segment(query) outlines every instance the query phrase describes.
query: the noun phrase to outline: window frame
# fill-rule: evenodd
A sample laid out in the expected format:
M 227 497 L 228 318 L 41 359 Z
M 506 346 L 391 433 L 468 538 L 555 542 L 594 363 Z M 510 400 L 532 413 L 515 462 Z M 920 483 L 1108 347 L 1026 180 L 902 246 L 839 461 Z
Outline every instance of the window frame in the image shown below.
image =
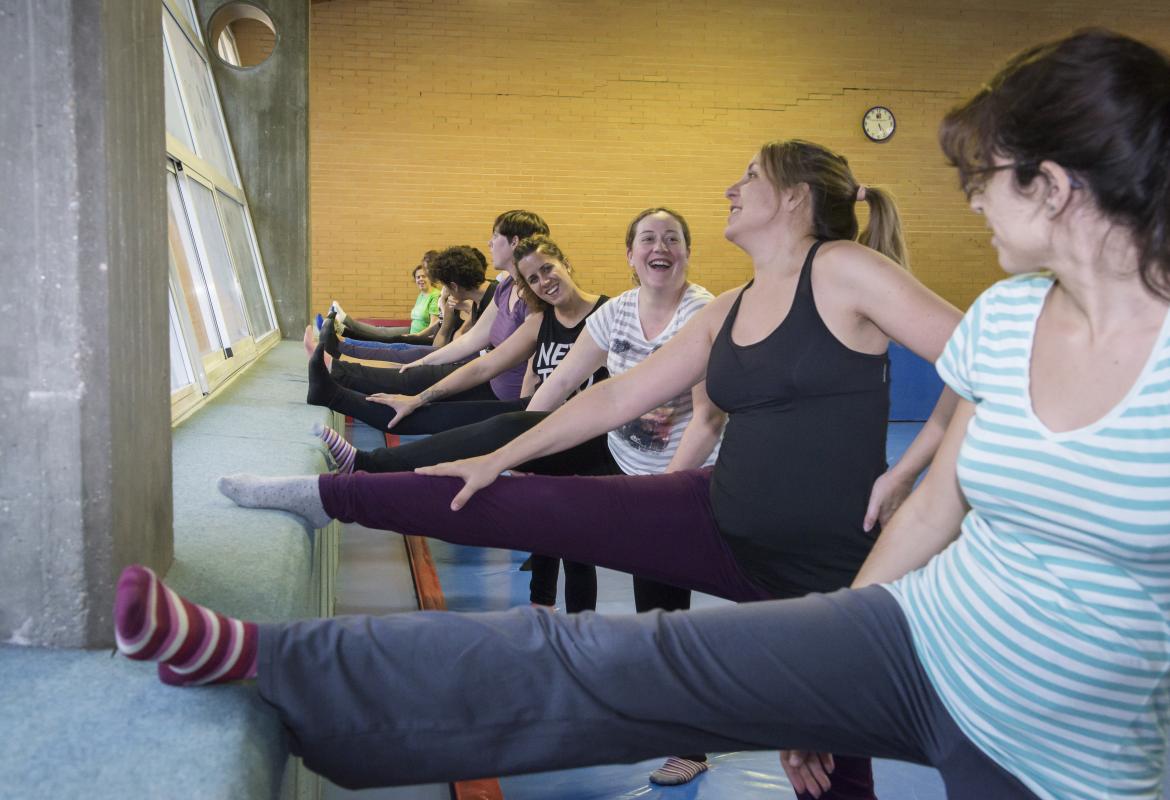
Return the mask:
M 172 209 L 183 247 L 189 244 L 192 252 L 174 253 L 180 242 L 172 242 L 168 231 L 168 314 L 185 360 L 183 366 L 195 380 L 172 391 L 172 425 L 187 417 L 211 394 L 281 339 L 280 325 L 254 225 L 210 60 L 191 0 L 161 0 L 164 68 L 171 71 L 179 102 L 177 126 L 185 126 L 192 140 L 190 146 L 166 129 L 165 181 L 175 180 L 175 199 L 168 185 L 166 201 L 177 205 Z M 175 47 L 186 46 L 172 40 L 178 30 L 197 53 L 212 100 L 207 112 L 213 134 L 224 147 L 228 173 L 193 150 L 204 145 L 191 120 L 191 101 L 178 67 Z M 262 302 L 269 318 L 263 324 L 253 319 L 242 275 L 248 266 L 238 263 L 236 247 L 249 247 Z M 226 267 L 235 283 L 233 287 L 219 287 L 202 227 L 217 225 L 226 251 Z M 200 354 L 187 289 L 198 285 L 201 280 L 207 292 L 207 309 L 196 303 L 203 320 L 213 350 Z M 235 202 L 243 209 L 243 243 L 237 243 L 227 224 L 224 202 Z M 238 312 L 248 332 L 242 338 L 230 336 L 223 302 L 238 303 Z M 203 220 L 193 199 L 197 190 L 191 186 L 192 180 L 210 193 L 215 220 Z M 257 336 L 258 329 L 269 324 L 273 329 Z M 175 27 L 167 25 L 168 13 Z M 186 268 L 190 276 L 179 273 Z

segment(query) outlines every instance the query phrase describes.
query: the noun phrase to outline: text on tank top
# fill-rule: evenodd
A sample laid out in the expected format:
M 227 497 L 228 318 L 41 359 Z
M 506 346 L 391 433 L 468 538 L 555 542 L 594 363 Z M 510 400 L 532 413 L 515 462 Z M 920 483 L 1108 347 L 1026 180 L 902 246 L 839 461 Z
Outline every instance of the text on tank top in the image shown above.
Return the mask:
M 538 380 L 538 384 L 543 382 L 561 362 L 584 329 L 588 318 L 608 301 L 608 297 L 602 294 L 589 312 L 578 324 L 571 328 L 566 327 L 557 320 L 554 309 L 548 307 L 544 312 L 537 340 L 537 349 L 532 360 L 532 369 Z M 608 370 L 603 366 L 590 375 L 572 394 L 583 391 L 596 382 L 608 378 Z

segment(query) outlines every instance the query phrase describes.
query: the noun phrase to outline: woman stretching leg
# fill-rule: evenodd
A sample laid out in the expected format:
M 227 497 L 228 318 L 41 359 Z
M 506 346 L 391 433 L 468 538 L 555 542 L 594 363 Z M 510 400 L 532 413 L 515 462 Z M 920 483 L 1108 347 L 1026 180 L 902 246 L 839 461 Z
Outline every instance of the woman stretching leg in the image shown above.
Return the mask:
M 874 188 L 862 191 L 843 158 L 809 142 L 791 141 L 766 144 L 727 194 L 732 206 L 725 235 L 754 258 L 757 279 L 743 289 L 727 293 L 696 314 L 669 342 L 634 369 L 584 391 L 527 433 L 493 454 L 429 472 L 465 477 L 467 487 L 402 474 L 334 476 L 239 486 L 228 479 L 225 489 L 243 505 L 282 505 L 291 493 L 320 520 L 330 516 L 469 544 L 524 548 L 632 572 L 658 581 L 740 600 L 796 596 L 848 586 L 872 546 L 881 506 L 898 503 L 934 451 L 955 400 L 949 392 L 900 463 L 886 473 L 885 446 L 888 396 L 886 348 L 891 337 L 933 361 L 960 317 L 957 311 L 924 288 L 892 260 L 850 240 L 858 234 L 855 204 L 864 195 L 872 222 L 862 238 L 901 258 L 896 209 L 886 193 Z M 730 415 L 714 472 L 686 472 L 663 476 L 587 478 L 510 478 L 475 499 L 474 513 L 454 518 L 444 507 L 457 508 L 504 470 L 614 429 L 704 381 L 713 402 Z M 833 797 L 872 797 L 868 761 L 838 760 Z M 524 525 L 516 524 L 517 508 L 524 508 Z
M 395 615 L 264 626 L 240 623 L 240 642 L 257 641 L 257 658 L 215 667 L 258 676 L 261 695 L 276 706 L 309 765 L 347 784 L 406 783 L 636 759 L 679 748 L 800 747 L 893 757 L 936 765 L 953 800 L 1157 798 L 1162 780 L 1170 706 L 1160 701 L 1170 688 L 1170 635 L 1166 628 L 1170 574 L 1170 271 L 1170 163 L 1170 59 L 1149 47 L 1109 32 L 1090 31 L 1024 52 L 945 122 L 942 139 L 977 212 L 985 214 L 1002 267 L 1016 276 L 993 287 L 971 308 L 940 359 L 940 373 L 962 399 L 927 477 L 886 528 L 851 591 L 705 611 L 636 617 L 556 616 L 526 610 L 484 615 Z M 119 589 L 118 635 L 138 657 L 170 657 L 176 647 L 146 611 L 168 597 L 146 570 L 130 568 Z M 522 479 L 507 479 L 470 502 L 482 508 Z

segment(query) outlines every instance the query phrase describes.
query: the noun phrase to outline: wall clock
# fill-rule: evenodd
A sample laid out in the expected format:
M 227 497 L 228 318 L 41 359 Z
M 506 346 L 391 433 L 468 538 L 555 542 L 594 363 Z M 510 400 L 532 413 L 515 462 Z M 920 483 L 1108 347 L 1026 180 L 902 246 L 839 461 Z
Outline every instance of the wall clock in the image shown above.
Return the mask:
M 875 106 L 866 111 L 863 117 L 862 124 L 863 131 L 868 138 L 875 142 L 885 142 L 895 133 L 896 121 L 893 113 L 889 108 L 882 106 Z

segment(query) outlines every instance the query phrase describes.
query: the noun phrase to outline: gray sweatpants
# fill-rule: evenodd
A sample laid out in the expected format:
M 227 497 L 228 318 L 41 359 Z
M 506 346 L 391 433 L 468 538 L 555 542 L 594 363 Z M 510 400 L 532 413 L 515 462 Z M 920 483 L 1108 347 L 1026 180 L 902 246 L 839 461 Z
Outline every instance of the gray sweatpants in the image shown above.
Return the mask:
M 261 626 L 259 645 L 259 690 L 279 713 L 290 734 L 292 749 L 314 770 L 345 787 L 414 784 L 642 760 L 672 753 L 797 748 L 906 760 L 938 767 L 952 800 L 1036 798 L 1019 781 L 990 760 L 961 733 L 935 693 L 915 655 L 908 627 L 896 600 L 880 586 L 861 590 L 684 612 L 653 612 L 636 616 L 560 615 L 527 608 L 484 614 L 429 612 L 376 617 L 360 616 Z

